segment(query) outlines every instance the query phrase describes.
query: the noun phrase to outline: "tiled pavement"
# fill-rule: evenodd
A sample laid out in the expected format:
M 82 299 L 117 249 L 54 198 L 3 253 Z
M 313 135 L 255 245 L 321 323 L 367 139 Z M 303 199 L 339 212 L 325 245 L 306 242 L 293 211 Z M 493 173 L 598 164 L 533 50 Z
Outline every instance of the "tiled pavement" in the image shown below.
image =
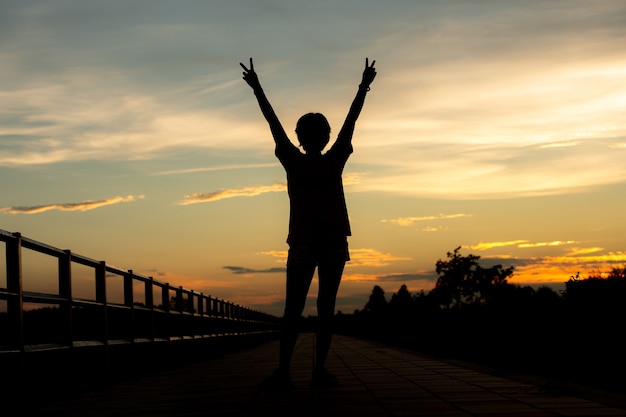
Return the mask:
M 83 393 L 72 399 L 60 400 L 28 413 L 34 417 L 120 417 L 244 416 L 285 416 L 296 417 L 319 416 L 450 416 L 528 417 L 553 416 L 626 416 L 626 405 L 607 405 L 585 393 L 581 396 L 566 396 L 547 392 L 539 386 L 491 375 L 470 368 L 439 361 L 410 352 L 340 335 L 335 337 L 328 361 L 328 369 L 339 376 L 341 386 L 332 389 L 314 390 L 309 386 L 314 339 L 309 333 L 299 339 L 294 358 L 293 370 L 294 388 L 291 392 L 277 392 L 260 389 L 261 382 L 276 366 L 278 342 L 269 342 L 249 350 L 239 351 L 217 358 L 195 362 L 158 373 L 154 373 Z

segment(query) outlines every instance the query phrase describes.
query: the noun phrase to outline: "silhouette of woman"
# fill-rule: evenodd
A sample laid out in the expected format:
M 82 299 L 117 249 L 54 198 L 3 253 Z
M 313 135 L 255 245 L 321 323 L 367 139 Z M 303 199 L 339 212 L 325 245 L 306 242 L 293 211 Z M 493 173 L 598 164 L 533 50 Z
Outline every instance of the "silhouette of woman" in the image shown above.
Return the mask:
M 352 138 L 356 122 L 362 109 L 366 95 L 376 75 L 373 60 L 370 66 L 367 58 L 359 87 L 336 141 L 327 152 L 322 153 L 330 139 L 330 127 L 326 118 L 320 113 L 307 113 L 299 119 L 296 126 L 297 139 L 303 149 L 304 154 L 290 141 L 263 90 L 250 57 L 249 69 L 242 62 L 243 78 L 253 90 L 263 115 L 268 123 L 275 142 L 275 154 L 286 171 L 290 208 L 289 230 L 287 240 L 289 246 L 286 279 L 286 295 L 280 342 L 279 367 L 267 381 L 275 387 L 291 388 L 290 364 L 298 333 L 297 325 L 303 311 L 310 285 L 317 266 L 319 286 L 317 299 L 318 327 L 316 334 L 315 361 L 311 383 L 315 386 L 332 386 L 338 384 L 337 378 L 324 368 L 333 335 L 332 323 L 337 293 L 345 264 L 349 259 L 347 236 L 351 234 L 342 181 L 342 173 L 346 162 L 352 151 Z

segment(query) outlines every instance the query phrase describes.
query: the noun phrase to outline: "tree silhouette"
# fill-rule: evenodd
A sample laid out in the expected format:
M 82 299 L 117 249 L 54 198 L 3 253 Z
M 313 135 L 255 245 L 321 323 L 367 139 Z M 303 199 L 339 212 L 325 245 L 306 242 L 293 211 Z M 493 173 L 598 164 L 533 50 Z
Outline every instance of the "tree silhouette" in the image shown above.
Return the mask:
M 438 260 L 436 264 L 436 271 L 439 276 L 434 289 L 434 296 L 439 300 L 440 304 L 448 307 L 465 303 L 478 303 L 486 301 L 496 291 L 498 286 L 507 285 L 507 278 L 513 274 L 514 267 L 504 268 L 500 265 L 496 265 L 490 268 L 483 268 L 478 264 L 479 256 L 474 255 L 462 256 L 460 252 L 460 245 L 452 252 L 447 253 L 448 261 Z
M 413 305 L 413 298 L 410 292 L 404 283 L 400 288 L 397 293 L 393 294 L 389 303 L 389 307 L 393 315 L 403 318 L 407 318 L 411 313 Z
M 380 286 L 376 285 L 373 288 L 368 301 L 365 306 L 365 310 L 375 315 L 383 315 L 387 308 L 387 301 L 385 297 L 385 292 Z

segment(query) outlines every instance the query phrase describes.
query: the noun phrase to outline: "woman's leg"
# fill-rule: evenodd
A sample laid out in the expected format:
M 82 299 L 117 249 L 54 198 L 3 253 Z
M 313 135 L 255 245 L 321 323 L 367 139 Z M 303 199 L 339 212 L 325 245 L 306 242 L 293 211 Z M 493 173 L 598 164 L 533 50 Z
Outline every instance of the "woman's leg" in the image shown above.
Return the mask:
M 298 326 L 306 303 L 306 299 L 315 270 L 316 265 L 313 259 L 309 256 L 303 256 L 295 251 L 290 249 L 287 264 L 286 293 L 284 314 L 282 324 L 279 360 L 279 369 L 286 372 L 289 371 L 292 355 L 298 335 Z
M 315 370 L 323 371 L 330 347 L 333 333 L 333 323 L 335 311 L 336 298 L 345 264 L 344 261 L 333 260 L 321 262 L 318 269 L 319 279 L 319 288 L 317 301 L 318 319 L 318 326 L 316 338 L 316 355 Z

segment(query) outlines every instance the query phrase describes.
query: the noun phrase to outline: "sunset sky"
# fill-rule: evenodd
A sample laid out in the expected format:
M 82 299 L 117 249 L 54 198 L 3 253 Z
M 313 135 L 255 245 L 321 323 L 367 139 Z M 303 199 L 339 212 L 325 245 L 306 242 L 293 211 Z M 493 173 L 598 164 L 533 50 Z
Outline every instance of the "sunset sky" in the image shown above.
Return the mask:
M 288 209 L 284 171 L 275 158 L 272 138 L 251 90 L 242 79 L 240 64 L 253 57 L 262 85 L 291 139 L 298 116 L 313 111 L 327 115 L 335 138 L 357 89 L 366 57 L 376 60 L 377 73 L 354 133 L 354 150 L 343 175 L 353 235 L 349 240 L 352 259 L 346 268 L 336 309 L 348 312 L 362 308 L 375 284 L 391 295 L 404 283 L 413 292 L 434 288 L 436 262 L 461 245 L 461 253 L 479 255 L 484 265 L 516 266 L 511 282 L 524 285 L 562 284 L 578 272 L 583 276 L 626 264 L 626 2 L 618 0 L 297 1 L 293 0 L 171 1 L 0 0 L 0 228 L 138 273 L 278 315 L 282 312 Z M 24 289 L 35 291 L 54 289 L 55 264 L 43 256 L 24 252 Z M 84 270 L 76 270 L 77 296 L 92 287 Z M 305 314 L 314 313 L 315 285 Z

